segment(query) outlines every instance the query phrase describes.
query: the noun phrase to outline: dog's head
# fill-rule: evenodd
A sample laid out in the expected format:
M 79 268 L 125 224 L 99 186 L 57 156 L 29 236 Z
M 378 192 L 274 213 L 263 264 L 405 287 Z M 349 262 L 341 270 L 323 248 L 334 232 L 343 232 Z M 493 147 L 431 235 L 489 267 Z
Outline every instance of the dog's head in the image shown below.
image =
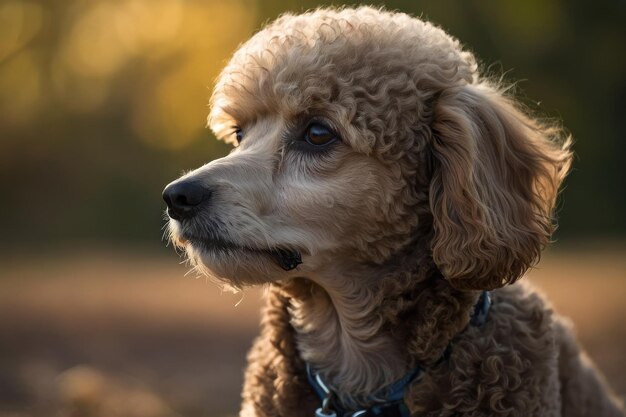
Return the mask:
M 569 166 L 568 141 L 561 141 L 561 132 L 528 117 L 494 85 L 480 79 L 474 57 L 441 29 L 406 15 L 364 7 L 359 9 L 320 10 L 297 16 L 285 15 L 255 35 L 237 51 L 220 76 L 211 101 L 210 125 L 217 136 L 236 146 L 228 156 L 211 162 L 173 182 L 165 190 L 173 242 L 184 247 L 192 261 L 209 274 L 237 285 L 313 275 L 331 262 L 349 267 L 361 264 L 383 264 L 416 239 L 416 232 L 428 241 L 426 249 L 441 272 L 457 288 L 494 288 L 516 280 L 537 260 L 553 229 L 552 211 L 559 186 Z

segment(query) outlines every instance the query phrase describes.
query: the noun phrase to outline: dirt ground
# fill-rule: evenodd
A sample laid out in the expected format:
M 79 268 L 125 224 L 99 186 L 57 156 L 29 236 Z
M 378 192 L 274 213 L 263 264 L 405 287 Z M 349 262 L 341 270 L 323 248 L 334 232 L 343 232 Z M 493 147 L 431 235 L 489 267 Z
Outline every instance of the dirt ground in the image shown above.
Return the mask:
M 263 290 L 251 290 L 241 294 L 221 293 L 217 287 L 203 278 L 185 276 L 186 267 L 178 264 L 175 256 L 158 256 L 132 252 L 86 252 L 41 257 L 0 260 L 0 417 L 162 417 L 166 416 L 213 417 L 236 415 L 246 352 L 256 331 Z M 548 252 L 539 266 L 528 275 L 551 298 L 557 311 L 571 318 L 575 324 L 581 341 L 617 392 L 623 396 L 626 388 L 626 250 L 596 248 Z

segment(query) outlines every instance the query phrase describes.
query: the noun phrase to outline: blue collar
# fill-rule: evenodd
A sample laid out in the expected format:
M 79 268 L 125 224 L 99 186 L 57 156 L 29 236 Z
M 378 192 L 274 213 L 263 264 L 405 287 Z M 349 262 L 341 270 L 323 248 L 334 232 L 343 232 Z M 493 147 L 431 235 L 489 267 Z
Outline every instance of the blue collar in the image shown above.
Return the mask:
M 385 417 L 409 417 L 410 413 L 404 402 L 405 389 L 415 380 L 419 379 L 424 372 L 423 368 L 418 366 L 413 369 L 402 378 L 377 393 L 373 398 L 384 398 L 384 400 L 372 400 L 372 405 L 367 408 L 356 410 L 344 410 L 334 401 L 335 395 L 324 382 L 321 376 L 307 362 L 306 366 L 307 376 L 309 383 L 323 404 L 316 410 L 315 417 L 372 417 L 376 416 Z M 476 327 L 482 327 L 487 319 L 491 304 L 491 295 L 485 290 L 480 296 L 474 308 L 469 324 Z

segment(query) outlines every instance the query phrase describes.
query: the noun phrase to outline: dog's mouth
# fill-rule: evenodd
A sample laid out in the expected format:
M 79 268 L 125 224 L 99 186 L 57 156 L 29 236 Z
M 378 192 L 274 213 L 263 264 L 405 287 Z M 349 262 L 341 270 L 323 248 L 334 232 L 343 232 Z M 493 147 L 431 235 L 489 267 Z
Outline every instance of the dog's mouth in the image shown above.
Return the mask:
M 295 269 L 298 265 L 302 263 L 301 253 L 295 250 L 291 249 L 278 248 L 270 250 L 270 254 L 283 270 L 288 271 Z
M 210 253 L 235 256 L 239 253 L 257 254 L 263 256 L 268 256 L 274 260 L 283 270 L 288 271 L 292 270 L 302 263 L 301 253 L 297 250 L 290 248 L 280 247 L 264 249 L 235 244 L 235 243 L 219 239 L 209 240 L 190 237 L 180 237 L 179 241 L 184 244 L 190 244 L 203 250 Z

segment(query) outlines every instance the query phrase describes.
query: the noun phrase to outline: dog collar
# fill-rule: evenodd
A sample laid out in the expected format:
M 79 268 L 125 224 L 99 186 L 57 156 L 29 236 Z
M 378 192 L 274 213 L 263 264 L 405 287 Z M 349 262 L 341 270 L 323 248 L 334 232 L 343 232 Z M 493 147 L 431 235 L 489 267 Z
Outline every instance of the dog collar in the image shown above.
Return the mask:
M 404 395 L 407 388 L 413 381 L 419 379 L 424 372 L 423 368 L 418 366 L 413 369 L 401 379 L 384 388 L 377 393 L 381 395 L 373 395 L 370 407 L 357 410 L 343 410 L 335 401 L 336 396 L 328 387 L 320 375 L 307 362 L 306 366 L 307 376 L 309 383 L 323 404 L 316 411 L 314 417 L 410 417 L 410 413 L 404 401 Z M 491 297 L 488 291 L 483 291 L 480 296 L 474 308 L 469 325 L 476 327 L 485 325 L 491 305 Z M 447 357 L 447 353 L 443 354 L 442 361 Z M 449 345 L 445 352 L 449 352 Z
M 344 410 L 334 402 L 335 395 L 326 385 L 319 374 L 314 371 L 311 366 L 307 363 L 307 377 L 310 383 L 317 395 L 322 401 L 322 407 L 318 408 L 315 413 L 315 417 L 366 417 L 375 416 L 398 417 L 410 417 L 409 411 L 403 400 L 406 387 L 423 373 L 423 369 L 418 366 L 402 378 L 381 391 L 380 398 L 386 398 L 383 400 L 373 400 L 373 405 L 368 408 L 351 411 Z

